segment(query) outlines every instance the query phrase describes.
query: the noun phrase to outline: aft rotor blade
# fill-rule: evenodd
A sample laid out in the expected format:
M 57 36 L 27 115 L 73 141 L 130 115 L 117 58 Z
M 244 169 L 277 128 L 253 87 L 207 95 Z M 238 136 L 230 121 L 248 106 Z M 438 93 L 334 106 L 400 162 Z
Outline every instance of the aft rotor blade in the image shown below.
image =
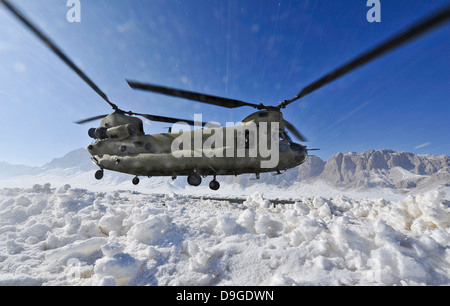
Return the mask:
M 140 116 L 152 121 L 171 123 L 175 124 L 176 123 L 182 123 L 184 122 L 192 126 L 204 126 L 208 123 L 202 122 L 198 122 L 190 120 L 180 119 L 168 117 L 153 115 L 148 114 L 132 113 L 134 115 Z
M 297 96 L 289 100 L 282 101 L 279 105 L 280 108 L 284 108 L 291 103 L 303 97 L 329 83 L 339 78 L 361 66 L 379 57 L 409 41 L 410 41 L 424 34 L 434 28 L 441 25 L 450 20 L 450 6 L 446 7 L 440 12 L 413 26 L 407 30 L 363 54 L 352 61 L 344 65 L 304 88 L 300 92 Z
M 233 99 L 226 98 L 194 92 L 178 89 L 143 83 L 127 80 L 128 84 L 134 89 L 137 89 L 154 92 L 167 95 L 191 100 L 214 105 L 229 108 L 235 108 L 245 106 L 249 106 L 253 107 L 257 109 L 263 109 L 266 107 L 261 104 L 259 105 L 251 103 Z
M 287 129 L 298 139 L 303 142 L 307 142 L 307 139 L 296 129 L 294 125 L 293 125 L 289 122 L 285 120 L 284 119 L 284 124 Z
M 79 125 L 86 123 L 100 119 L 102 119 L 106 117 L 107 116 L 109 115 L 101 115 L 99 116 L 93 117 L 79 121 L 75 122 L 77 124 L 81 124 Z
M 10 12 L 14 15 L 30 30 L 43 42 L 62 60 L 79 76 L 99 95 L 115 110 L 118 110 L 118 108 L 115 104 L 111 102 L 103 91 L 82 71 L 62 52 L 60 48 L 59 48 L 33 24 L 15 7 L 7 0 L 0 0 Z

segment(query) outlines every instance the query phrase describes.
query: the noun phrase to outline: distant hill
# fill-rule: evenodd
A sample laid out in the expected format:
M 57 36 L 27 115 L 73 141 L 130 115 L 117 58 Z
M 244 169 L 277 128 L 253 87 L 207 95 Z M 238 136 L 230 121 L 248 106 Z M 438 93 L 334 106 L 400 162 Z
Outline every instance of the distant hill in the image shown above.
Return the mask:
M 53 169 L 62 169 L 77 168 L 82 171 L 91 171 L 98 168 L 93 164 L 91 160 L 91 156 L 87 150 L 83 148 L 78 149 L 68 153 L 64 156 L 60 158 L 55 158 L 50 162 L 46 164 L 40 168 L 41 171 L 45 171 Z
M 22 175 L 31 173 L 33 170 L 38 168 L 24 165 L 15 165 L 4 162 L 0 162 L 0 177 L 10 177 Z

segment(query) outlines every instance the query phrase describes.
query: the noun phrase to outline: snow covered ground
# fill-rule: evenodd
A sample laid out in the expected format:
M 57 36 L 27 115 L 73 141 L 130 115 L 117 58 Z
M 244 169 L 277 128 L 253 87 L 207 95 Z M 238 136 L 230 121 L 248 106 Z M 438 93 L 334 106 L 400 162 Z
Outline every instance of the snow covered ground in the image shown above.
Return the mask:
M 162 195 L 133 191 L 100 191 L 96 189 L 82 189 L 64 185 L 41 184 L 30 187 L 0 189 L 0 285 L 418 285 L 450 285 L 450 202 L 443 190 L 435 190 L 398 199 L 352 197 L 336 194 L 329 196 L 302 195 L 295 198 L 295 204 L 273 206 L 261 192 L 253 190 L 242 205 L 226 201 L 198 199 L 172 192 Z

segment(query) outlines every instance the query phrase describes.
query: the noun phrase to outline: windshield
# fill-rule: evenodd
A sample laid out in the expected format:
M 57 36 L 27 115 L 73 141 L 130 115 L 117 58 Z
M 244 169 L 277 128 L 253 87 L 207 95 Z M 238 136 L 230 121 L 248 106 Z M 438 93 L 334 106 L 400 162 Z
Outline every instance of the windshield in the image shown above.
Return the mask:
M 293 142 L 292 141 L 292 140 L 288 134 L 286 134 L 288 133 L 284 131 L 280 131 L 279 136 L 280 142 L 283 141 Z

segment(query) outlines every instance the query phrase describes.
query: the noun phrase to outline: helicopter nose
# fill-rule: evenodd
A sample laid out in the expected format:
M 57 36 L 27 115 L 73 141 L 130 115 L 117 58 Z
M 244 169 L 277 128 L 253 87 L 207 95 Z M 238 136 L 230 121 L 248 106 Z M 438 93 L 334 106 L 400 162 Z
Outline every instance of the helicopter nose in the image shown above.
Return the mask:
M 294 152 L 294 157 L 295 163 L 300 164 L 304 163 L 306 160 L 308 156 L 307 150 L 306 147 L 296 143 L 292 143 L 290 144 L 293 154 Z
M 298 163 L 303 164 L 306 160 L 308 156 L 307 151 L 305 148 L 304 150 L 302 150 L 296 153 L 296 157 L 295 158 L 296 162 L 300 162 Z

